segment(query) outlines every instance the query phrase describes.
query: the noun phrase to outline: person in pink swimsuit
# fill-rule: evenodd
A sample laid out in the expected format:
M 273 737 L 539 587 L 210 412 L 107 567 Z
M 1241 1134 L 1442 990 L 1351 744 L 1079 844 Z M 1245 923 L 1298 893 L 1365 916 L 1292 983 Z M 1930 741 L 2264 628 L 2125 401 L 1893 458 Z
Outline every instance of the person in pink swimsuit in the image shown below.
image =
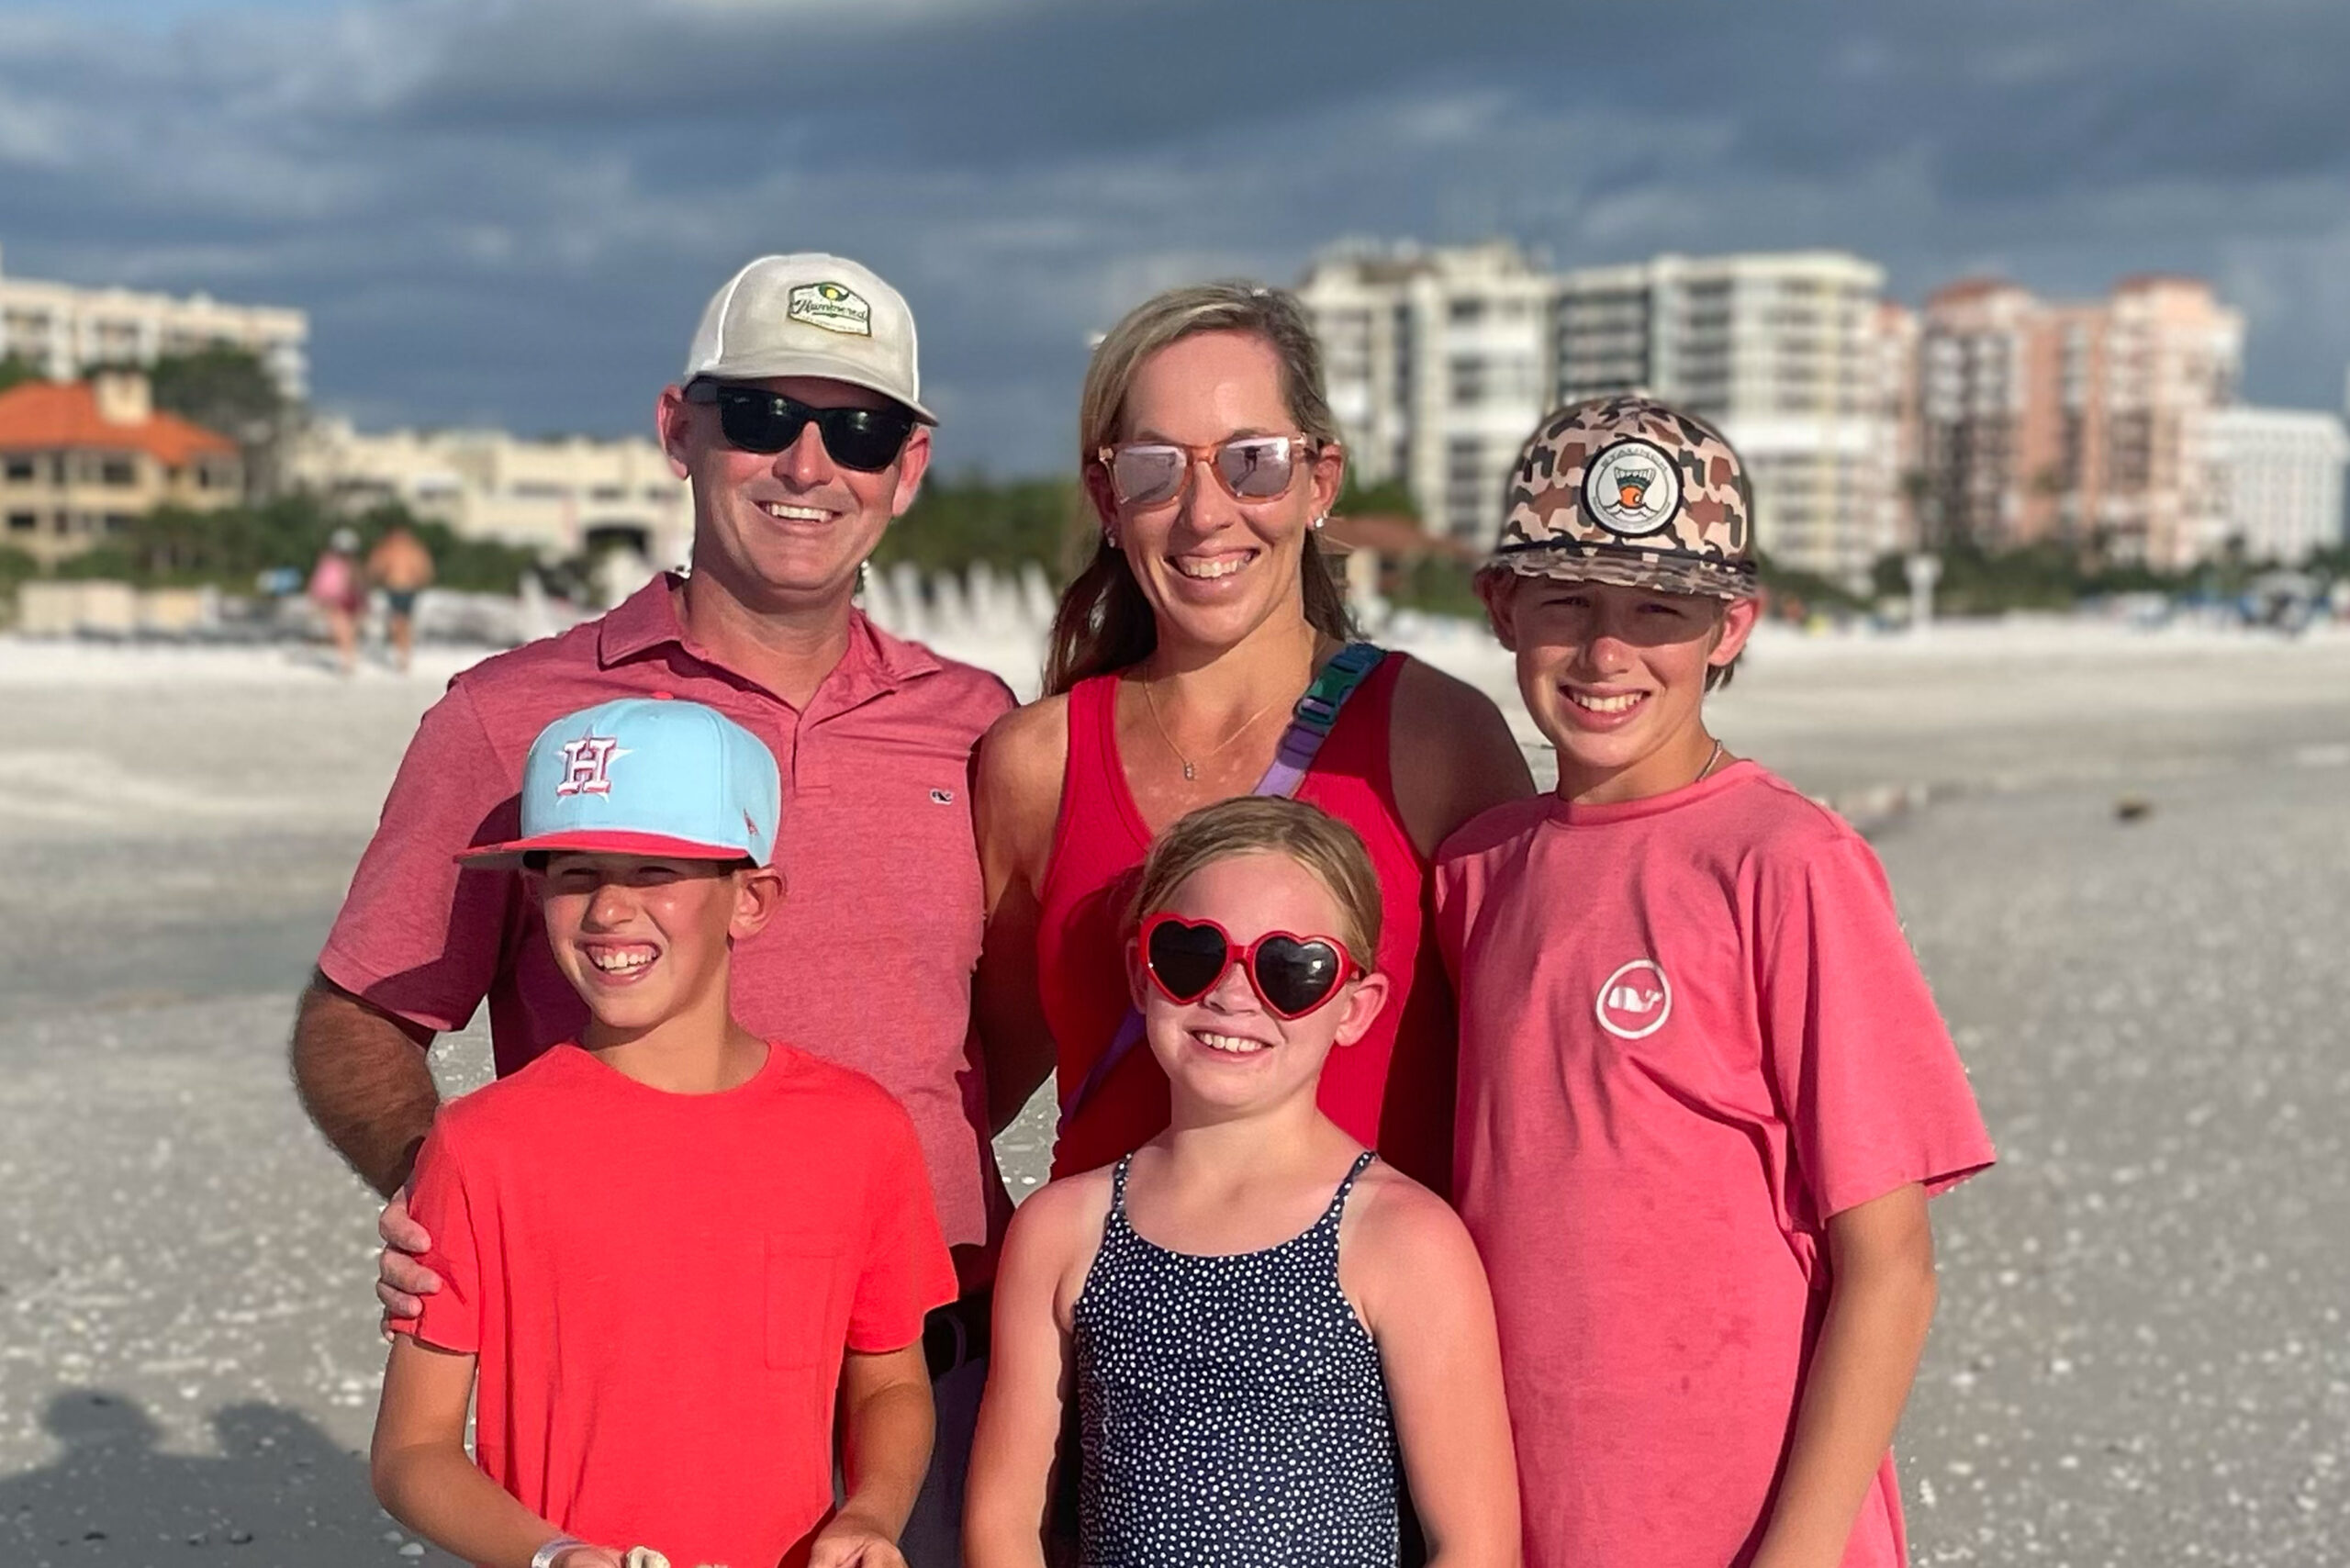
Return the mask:
M 973 805 L 989 917 L 973 1000 L 996 1125 L 1007 1125 L 1047 1075 L 1058 1071 L 1062 1114 L 1053 1165 L 1057 1177 L 1114 1162 L 1168 1125 L 1169 1086 L 1147 1050 L 1119 1049 L 1132 1004 L 1119 916 L 1154 835 L 1198 806 L 1259 790 L 1301 697 L 1356 635 L 1315 532 L 1341 492 L 1345 457 L 1324 391 L 1318 349 L 1297 302 L 1283 291 L 1230 283 L 1173 289 L 1137 307 L 1095 349 L 1081 394 L 1080 462 L 1102 532 L 1091 563 L 1063 595 L 1051 635 L 1043 699 L 996 722 L 979 747 Z M 1378 965 L 1395 991 L 1375 1028 L 1328 1061 L 1318 1103 L 1346 1132 L 1439 1193 L 1449 1187 L 1454 1031 L 1452 1000 L 1424 915 L 1431 854 L 1447 834 L 1488 807 L 1532 793 L 1528 769 L 1496 706 L 1471 687 L 1397 654 L 1385 655 L 1363 676 L 1293 793 L 1351 825 L 1371 849 L 1385 907 Z

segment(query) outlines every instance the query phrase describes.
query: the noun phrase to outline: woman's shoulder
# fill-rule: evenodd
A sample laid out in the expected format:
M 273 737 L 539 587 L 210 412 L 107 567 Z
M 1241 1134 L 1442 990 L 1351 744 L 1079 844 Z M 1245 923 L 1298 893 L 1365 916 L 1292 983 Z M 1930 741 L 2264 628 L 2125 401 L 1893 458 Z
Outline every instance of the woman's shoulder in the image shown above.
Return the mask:
M 1463 824 L 1494 806 L 1533 794 L 1533 779 L 1523 753 L 1498 705 L 1477 687 L 1416 659 L 1405 658 L 1397 675 L 1390 715 L 1390 766 L 1397 807 L 1424 857 Z
M 1427 736 L 1488 739 L 1495 734 L 1508 738 L 1508 722 L 1493 699 L 1474 685 L 1409 655 L 1391 652 L 1388 656 L 1398 665 L 1392 711 L 1398 725 L 1408 725 L 1417 734 Z
M 1070 703 L 1067 693 L 1047 696 L 1003 713 L 991 723 L 979 741 L 974 764 L 978 785 L 983 798 L 990 794 L 1058 799 L 1068 751 Z
M 1057 738 L 1065 739 L 1069 722 L 1070 699 L 1067 692 L 1044 696 L 1002 713 L 984 732 L 980 744 L 983 750 L 1012 751 L 1033 749 Z

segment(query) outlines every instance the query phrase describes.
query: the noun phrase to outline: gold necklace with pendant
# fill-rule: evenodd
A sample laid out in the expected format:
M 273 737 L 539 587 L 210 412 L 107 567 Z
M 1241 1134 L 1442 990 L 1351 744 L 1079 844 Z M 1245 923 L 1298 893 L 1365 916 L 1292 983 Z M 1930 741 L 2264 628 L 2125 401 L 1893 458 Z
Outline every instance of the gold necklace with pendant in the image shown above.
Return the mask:
M 1165 725 L 1157 707 L 1151 681 L 1146 675 L 1141 681 L 1147 709 L 1163 743 L 1181 766 L 1185 781 L 1193 781 L 1196 777 L 1195 764 L 1180 750 Z M 1201 762 L 1210 760 L 1233 745 L 1257 722 L 1282 700 L 1277 698 L 1252 714 L 1221 742 L 1202 756 Z

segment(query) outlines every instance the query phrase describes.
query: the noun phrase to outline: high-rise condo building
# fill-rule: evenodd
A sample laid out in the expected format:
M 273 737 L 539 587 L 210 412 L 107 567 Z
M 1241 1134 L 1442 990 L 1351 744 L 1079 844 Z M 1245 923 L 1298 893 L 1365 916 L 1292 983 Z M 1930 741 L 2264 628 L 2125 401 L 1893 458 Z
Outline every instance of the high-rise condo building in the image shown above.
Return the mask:
M 1467 542 L 1485 543 L 1499 523 L 1504 483 L 1520 447 L 1550 402 L 1550 343 L 1552 278 L 1515 245 L 1497 241 L 1466 248 L 1340 246 L 1316 260 L 1297 290 L 1323 342 L 1331 404 L 1346 438 L 1352 472 L 1363 482 L 1402 481 L 1414 496 L 1430 530 Z
M 2212 418 L 2212 435 L 2221 458 L 2227 543 L 2251 561 L 2300 565 L 2315 552 L 2345 544 L 2343 512 L 2344 465 L 2350 462 L 2350 439 L 2340 418 L 2331 412 L 2241 406 L 2219 410 Z
M 1692 257 L 1666 253 L 1643 263 L 1572 270 L 1557 280 L 1553 359 L 1559 401 L 1640 389 L 1717 424 L 1744 459 L 1754 491 L 1757 543 L 1774 561 L 1860 587 L 1875 557 L 1906 545 L 1902 477 L 1915 318 L 1884 300 L 1881 267 L 1836 251 Z
M 2243 320 L 2198 279 L 2146 275 L 2124 280 L 2101 302 L 2051 304 L 2004 280 L 1974 279 L 1949 286 L 1928 300 L 1921 329 L 1919 395 L 1923 459 L 1919 520 L 1929 542 L 2006 548 L 2050 540 L 2104 557 L 2177 568 L 2218 549 L 2229 532 L 2222 465 L 2213 418 L 2234 398 L 2241 362 Z
M 85 288 L 66 284 L 9 277 L 0 273 L 0 356 L 26 359 L 52 381 L 73 380 L 95 367 L 151 364 L 157 358 L 221 345 L 248 350 L 262 363 L 288 398 L 306 397 L 308 316 L 298 309 L 226 304 L 201 294 L 181 297 L 115 288 Z
M 1433 529 L 1474 543 L 1488 539 L 1499 520 L 1503 486 L 1521 443 L 1548 408 L 1588 397 L 1639 389 L 1719 424 L 1747 461 L 1755 488 L 1758 538 L 1774 559 L 1859 585 L 1875 555 L 1904 546 L 1904 440 L 1916 431 L 1911 387 L 1915 317 L 1882 300 L 1882 270 L 1837 252 L 1657 258 L 1644 263 L 1550 274 L 1514 246 L 1498 242 L 1460 249 L 1337 249 L 1319 259 L 1299 288 L 1325 345 L 1331 398 L 1360 477 L 1407 484 Z

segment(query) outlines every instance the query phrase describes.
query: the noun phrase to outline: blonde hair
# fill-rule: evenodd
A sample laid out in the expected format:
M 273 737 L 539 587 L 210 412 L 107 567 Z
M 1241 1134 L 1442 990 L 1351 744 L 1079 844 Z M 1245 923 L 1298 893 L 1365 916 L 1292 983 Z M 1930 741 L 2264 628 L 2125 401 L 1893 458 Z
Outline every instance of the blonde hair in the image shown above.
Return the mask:
M 1349 825 L 1313 806 L 1286 797 L 1241 796 L 1216 802 L 1186 814 L 1159 836 L 1150 847 L 1125 924 L 1129 935 L 1166 905 L 1184 881 L 1211 864 L 1247 853 L 1272 853 L 1288 857 L 1320 882 L 1338 910 L 1341 929 L 1334 934 L 1364 969 L 1375 969 L 1383 913 L 1380 883 L 1363 841 Z
M 1099 448 L 1116 442 L 1132 384 L 1144 363 L 1158 352 L 1191 336 L 1212 331 L 1243 332 L 1268 344 L 1280 363 L 1281 396 L 1302 433 L 1324 442 L 1338 442 L 1341 434 L 1325 394 L 1320 350 L 1302 307 L 1291 293 L 1239 281 L 1225 281 L 1166 290 L 1130 311 L 1103 339 L 1091 355 L 1080 395 L 1078 434 L 1080 471 L 1096 466 Z M 1046 694 L 1063 693 L 1083 678 L 1136 666 L 1155 650 L 1157 631 L 1151 610 L 1124 554 L 1095 530 L 1093 555 L 1063 593 L 1049 634 L 1044 689 Z M 1342 643 L 1357 635 L 1341 590 L 1312 532 L 1304 539 L 1302 570 L 1304 617 L 1316 630 Z

